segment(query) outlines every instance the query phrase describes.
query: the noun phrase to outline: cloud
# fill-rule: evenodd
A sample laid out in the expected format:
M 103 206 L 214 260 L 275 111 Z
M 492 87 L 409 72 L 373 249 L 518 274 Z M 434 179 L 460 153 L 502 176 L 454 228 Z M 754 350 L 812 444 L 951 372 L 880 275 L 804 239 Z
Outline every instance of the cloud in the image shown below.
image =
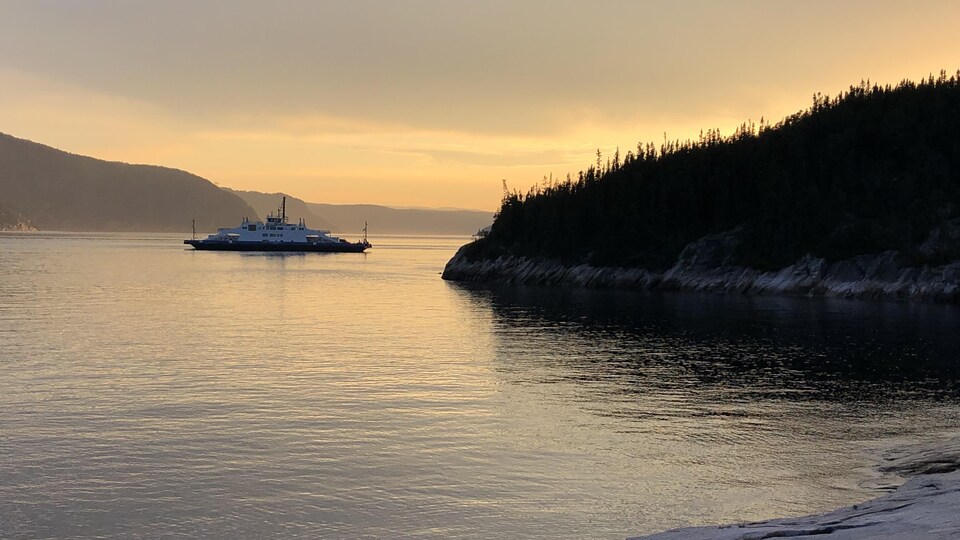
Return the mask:
M 862 2 L 785 4 L 754 1 L 726 2 L 450 2 L 435 0 L 336 2 L 290 1 L 271 6 L 250 0 L 229 3 L 196 1 L 64 3 L 41 1 L 8 4 L 0 29 L 0 46 L 5 65 L 105 93 L 157 103 L 171 113 L 215 120 L 239 110 L 257 114 L 319 114 L 398 123 L 415 127 L 532 135 L 566 129 L 572 112 L 592 112 L 607 122 L 661 115 L 682 120 L 718 103 L 744 101 L 751 88 L 776 81 L 782 89 L 802 86 L 805 93 L 822 90 L 822 74 L 843 74 L 843 83 L 856 82 L 866 69 L 905 61 L 904 48 L 921 32 L 927 42 L 960 8 L 934 3 L 904 7 Z M 937 44 L 957 53 L 957 38 L 942 38 Z
M 385 175 L 413 183 L 449 181 L 447 206 L 466 206 L 466 188 L 508 177 L 514 185 L 532 184 L 544 174 L 574 172 L 591 163 L 594 149 L 630 148 L 640 141 L 693 137 L 704 127 L 729 131 L 746 118 L 774 120 L 807 106 L 814 91 L 835 93 L 864 78 L 893 83 L 947 67 L 960 56 L 960 36 L 951 28 L 960 15 L 960 6 L 952 2 L 899 3 L 867 1 L 782 3 L 757 0 L 705 1 L 515 1 L 453 2 L 437 0 L 326 2 L 288 0 L 284 2 L 177 0 L 162 2 L 95 1 L 80 3 L 36 0 L 4 4 L 0 27 L 0 129 L 76 151 L 114 159 L 154 162 L 192 170 L 229 184 L 233 177 L 268 183 L 263 189 L 280 190 L 285 178 L 305 186 L 313 178 L 319 192 L 338 178 L 365 178 L 379 187 Z M 373 189 L 356 179 L 355 189 Z M 490 206 L 500 198 L 495 185 Z

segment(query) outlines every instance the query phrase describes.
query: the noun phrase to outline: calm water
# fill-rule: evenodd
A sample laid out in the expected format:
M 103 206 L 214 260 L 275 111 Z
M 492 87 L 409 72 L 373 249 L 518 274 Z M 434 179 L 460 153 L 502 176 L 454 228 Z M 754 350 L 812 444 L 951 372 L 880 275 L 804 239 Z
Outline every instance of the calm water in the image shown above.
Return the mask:
M 175 236 L 5 234 L 0 243 L 0 537 L 97 536 L 408 538 L 615 538 L 682 525 L 745 520 L 818 511 L 874 496 L 885 481 L 870 470 L 880 450 L 892 444 L 960 429 L 960 310 L 951 307 L 816 300 L 466 287 L 440 281 L 438 273 L 463 238 L 376 238 L 369 254 L 263 255 L 188 251 Z

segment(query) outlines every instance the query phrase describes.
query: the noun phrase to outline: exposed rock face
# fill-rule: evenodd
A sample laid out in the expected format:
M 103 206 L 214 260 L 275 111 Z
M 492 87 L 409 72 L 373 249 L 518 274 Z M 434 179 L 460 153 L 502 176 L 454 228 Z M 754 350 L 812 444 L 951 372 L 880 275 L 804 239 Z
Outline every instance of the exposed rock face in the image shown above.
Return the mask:
M 960 259 L 935 266 L 910 267 L 899 264 L 897 251 L 889 251 L 872 255 L 862 255 L 831 263 L 809 255 L 778 271 L 762 271 L 731 264 L 733 254 L 739 242 L 740 230 L 734 230 L 702 238 L 686 246 L 672 267 L 661 272 L 638 268 L 614 268 L 586 265 L 566 266 L 557 261 L 508 256 L 492 260 L 467 261 L 463 247 L 446 265 L 442 275 L 443 279 L 455 281 L 491 282 L 535 285 L 650 290 L 681 290 L 734 292 L 746 294 L 776 294 L 817 295 L 859 298 L 895 298 L 958 303 L 960 299 Z M 955 241 L 952 228 L 942 233 L 934 232 L 926 243 L 936 253 L 947 253 L 954 242 L 960 243 L 960 223 L 958 221 Z
M 952 258 L 956 258 L 960 257 L 960 218 L 947 221 L 940 227 L 934 229 L 929 235 L 925 242 L 919 246 L 919 251 L 926 256 L 931 257 Z
M 6 209 L 0 204 L 0 231 L 35 231 L 37 230 L 30 222 L 22 216 Z
M 38 231 L 38 229 L 34 227 L 28 222 L 24 222 L 20 221 L 11 225 L 4 225 L 0 226 L 0 231 L 7 232 L 19 232 Z

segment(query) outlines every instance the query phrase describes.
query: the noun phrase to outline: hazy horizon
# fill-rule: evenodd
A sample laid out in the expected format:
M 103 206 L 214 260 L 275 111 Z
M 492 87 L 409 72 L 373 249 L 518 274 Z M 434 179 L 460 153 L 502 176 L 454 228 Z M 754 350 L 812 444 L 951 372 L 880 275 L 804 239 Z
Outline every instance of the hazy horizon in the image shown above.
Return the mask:
M 277 194 L 297 198 L 309 204 L 343 206 L 383 206 L 381 207 L 397 210 L 416 210 L 446 212 L 488 212 L 485 209 L 473 208 L 441 207 L 420 206 L 390 205 L 365 202 L 353 203 L 329 203 L 322 201 L 315 201 L 304 198 L 295 193 L 291 193 L 281 190 L 277 190 L 265 191 L 256 189 L 240 190 L 229 186 L 217 185 L 221 188 L 236 192 L 253 192 L 268 195 Z
M 186 170 L 236 190 L 283 191 L 314 202 L 494 210 L 501 198 L 501 179 L 522 192 L 548 174 L 562 178 L 591 164 L 599 147 L 606 155 L 634 148 L 638 142 L 696 138 L 701 129 L 719 128 L 725 134 L 747 119 L 774 121 L 807 107 L 814 92 L 835 94 L 865 78 L 883 84 L 957 69 L 960 39 L 952 28 L 960 9 L 955 3 L 809 2 L 799 5 L 758 2 L 543 2 L 470 4 L 426 1 L 334 3 L 286 2 L 274 7 L 247 1 L 224 4 L 208 2 L 139 3 L 106 1 L 72 4 L 41 1 L 6 4 L 0 26 L 0 131 L 69 151 L 110 160 L 161 165 Z

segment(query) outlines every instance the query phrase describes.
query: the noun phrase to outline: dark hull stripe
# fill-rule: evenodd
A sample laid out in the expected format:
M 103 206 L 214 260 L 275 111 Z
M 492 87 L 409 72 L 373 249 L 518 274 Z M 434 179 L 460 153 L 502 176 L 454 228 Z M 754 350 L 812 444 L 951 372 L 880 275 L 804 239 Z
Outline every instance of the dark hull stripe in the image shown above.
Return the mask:
M 184 244 L 190 245 L 199 250 L 232 251 L 260 251 L 283 252 L 346 252 L 359 253 L 371 246 L 362 242 L 353 243 L 308 244 L 272 242 L 214 242 L 199 240 L 184 240 Z

